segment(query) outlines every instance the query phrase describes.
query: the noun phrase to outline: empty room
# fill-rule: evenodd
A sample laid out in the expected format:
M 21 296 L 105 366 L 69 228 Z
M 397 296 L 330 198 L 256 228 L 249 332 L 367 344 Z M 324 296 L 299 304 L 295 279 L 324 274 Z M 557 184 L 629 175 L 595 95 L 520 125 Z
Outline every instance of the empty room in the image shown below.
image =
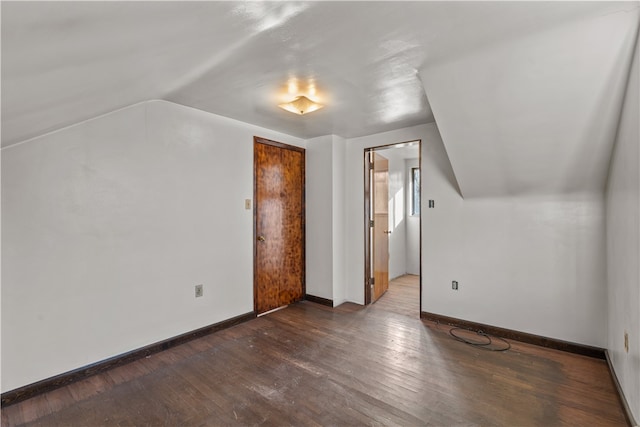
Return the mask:
M 640 419 L 640 117 L 639 54 L 640 1 L 263 2 L 246 1 L 1 1 L 1 422 L 3 426 L 203 426 L 207 425 L 332 426 L 357 425 L 636 426 Z

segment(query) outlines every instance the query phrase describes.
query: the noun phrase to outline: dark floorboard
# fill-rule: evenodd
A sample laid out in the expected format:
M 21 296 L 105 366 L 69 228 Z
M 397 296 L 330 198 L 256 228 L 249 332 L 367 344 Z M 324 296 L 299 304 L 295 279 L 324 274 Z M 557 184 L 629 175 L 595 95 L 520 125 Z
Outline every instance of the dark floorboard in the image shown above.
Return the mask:
M 418 426 L 481 425 L 530 426 L 580 425 L 625 426 L 625 419 L 604 361 L 515 342 L 508 352 L 489 352 L 466 345 L 451 338 L 448 327 L 419 319 L 419 295 L 417 276 L 405 276 L 392 282 L 389 291 L 369 308 L 347 303 L 335 309 L 309 302 L 304 302 L 151 356 L 6 408 L 2 412 L 2 425 L 88 426 L 321 425 L 386 425 Z

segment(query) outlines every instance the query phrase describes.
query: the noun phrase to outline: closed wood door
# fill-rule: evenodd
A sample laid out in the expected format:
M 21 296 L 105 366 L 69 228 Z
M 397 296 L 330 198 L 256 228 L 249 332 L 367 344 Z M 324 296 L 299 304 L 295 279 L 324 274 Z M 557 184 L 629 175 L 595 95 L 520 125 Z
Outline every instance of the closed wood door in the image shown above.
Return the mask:
M 305 156 L 304 149 L 254 137 L 254 306 L 258 314 L 301 300 L 304 296 L 305 260 L 305 221 L 304 204 Z
M 371 301 L 374 302 L 379 298 L 388 290 L 389 282 L 389 237 L 390 233 L 388 221 L 389 213 L 388 214 L 389 199 L 388 195 L 389 187 L 388 159 L 377 153 L 373 153 L 372 202 L 372 211 L 371 216 L 373 219 L 372 245 L 373 261 L 372 265 L 374 282 L 373 284 Z

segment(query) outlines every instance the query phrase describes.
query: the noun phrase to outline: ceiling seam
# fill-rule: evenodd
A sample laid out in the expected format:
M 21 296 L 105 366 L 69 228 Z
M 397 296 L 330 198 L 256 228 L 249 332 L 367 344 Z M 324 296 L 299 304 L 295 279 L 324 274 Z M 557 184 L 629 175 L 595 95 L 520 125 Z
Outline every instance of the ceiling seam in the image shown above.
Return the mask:
M 87 119 L 65 126 L 44 133 L 36 136 L 1 147 L 0 150 L 3 151 L 38 139 L 47 136 L 57 133 L 91 121 L 96 120 L 109 115 L 146 103 L 161 99 L 150 99 L 131 104 Z

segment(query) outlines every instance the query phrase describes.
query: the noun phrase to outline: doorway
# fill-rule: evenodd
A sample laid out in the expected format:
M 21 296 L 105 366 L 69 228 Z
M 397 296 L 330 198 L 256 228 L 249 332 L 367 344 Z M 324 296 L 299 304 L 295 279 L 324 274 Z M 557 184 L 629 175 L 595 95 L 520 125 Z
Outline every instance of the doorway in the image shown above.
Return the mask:
M 257 137 L 254 137 L 254 310 L 259 315 L 303 299 L 305 289 L 305 149 Z
M 417 140 L 364 149 L 365 179 L 365 207 L 365 279 L 364 284 L 365 304 L 371 304 L 379 300 L 407 301 L 408 310 L 418 316 L 421 309 L 421 192 L 420 155 L 421 141 Z M 408 285 L 417 288 L 407 293 Z

